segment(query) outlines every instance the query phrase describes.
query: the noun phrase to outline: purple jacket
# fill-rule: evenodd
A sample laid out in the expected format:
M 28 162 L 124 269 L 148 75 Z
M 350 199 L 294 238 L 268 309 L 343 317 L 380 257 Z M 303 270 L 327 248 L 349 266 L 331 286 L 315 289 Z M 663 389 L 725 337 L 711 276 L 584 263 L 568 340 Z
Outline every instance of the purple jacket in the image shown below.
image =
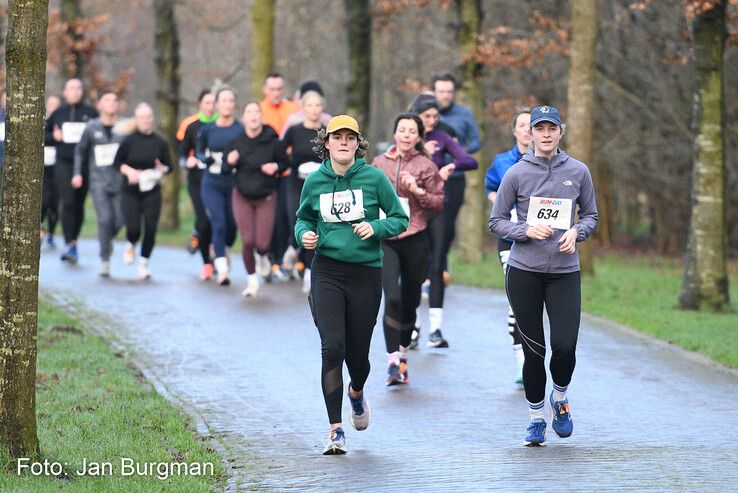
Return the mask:
M 545 240 L 530 239 L 526 234 L 528 228 L 527 219 L 531 196 L 571 199 L 573 203 L 569 224 L 577 230 L 577 243 L 586 240 L 596 228 L 598 219 L 594 188 L 590 172 L 585 164 L 572 158 L 562 150 L 549 160 L 542 157 L 536 157 L 530 150 L 521 160 L 507 171 L 500 184 L 489 221 L 489 229 L 502 239 L 514 241 L 508 261 L 508 265 L 527 271 L 555 273 L 568 273 L 580 270 L 578 251 L 571 255 L 559 252 L 559 240 L 565 231 L 554 228 L 554 236 Z M 517 211 L 518 223 L 511 222 L 511 211 L 514 207 Z M 578 205 L 579 223 L 573 224 L 577 210 L 574 204 Z
M 466 171 L 478 168 L 478 164 L 474 157 L 469 154 L 447 133 L 438 129 L 434 129 L 426 134 L 424 140 L 427 142 L 432 140 L 438 143 L 436 151 L 431 157 L 431 160 L 437 165 L 439 169 L 444 166 L 444 154 L 448 153 L 454 157 L 453 161 L 456 166 L 455 171 Z

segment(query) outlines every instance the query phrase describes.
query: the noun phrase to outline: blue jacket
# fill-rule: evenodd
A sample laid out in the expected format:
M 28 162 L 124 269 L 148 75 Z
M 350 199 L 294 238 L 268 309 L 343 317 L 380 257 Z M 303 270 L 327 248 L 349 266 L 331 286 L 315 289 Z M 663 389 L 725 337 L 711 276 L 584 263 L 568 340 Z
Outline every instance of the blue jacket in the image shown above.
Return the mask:
M 496 192 L 498 189 L 503 177 L 508 170 L 524 156 L 519 150 L 517 144 L 513 148 L 503 153 L 497 154 L 491 165 L 487 170 L 484 184 L 487 197 L 492 191 Z
M 471 111 L 465 107 L 454 102 L 447 108 L 441 110 L 441 120 L 452 127 L 456 132 L 460 143 L 465 150 L 471 154 L 481 149 L 482 145 L 476 121 Z

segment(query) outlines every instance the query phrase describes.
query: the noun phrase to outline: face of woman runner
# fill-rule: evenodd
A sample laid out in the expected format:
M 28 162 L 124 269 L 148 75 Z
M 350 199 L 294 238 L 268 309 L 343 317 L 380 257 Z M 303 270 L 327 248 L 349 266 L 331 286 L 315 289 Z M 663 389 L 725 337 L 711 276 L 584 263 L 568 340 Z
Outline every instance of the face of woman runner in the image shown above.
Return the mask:
M 424 128 L 426 133 L 430 132 L 437 126 L 440 116 L 439 111 L 435 108 L 430 108 L 425 111 L 419 114 L 420 117 L 423 122 Z
M 552 122 L 542 121 L 533 126 L 532 131 L 532 136 L 535 146 L 535 155 L 548 158 L 552 157 L 558 146 L 562 136 L 561 127 Z
M 255 103 L 250 103 L 245 106 L 244 111 L 242 117 L 242 123 L 246 129 L 250 131 L 254 131 L 259 130 L 262 124 L 261 120 L 262 114 L 259 104 Z
M 134 116 L 137 130 L 144 134 L 150 134 L 153 130 L 154 117 L 152 109 L 148 104 L 142 103 L 135 109 Z
M 320 118 L 320 116 L 324 109 L 323 106 L 322 97 L 317 93 L 314 92 L 306 96 L 302 104 L 302 109 L 307 121 L 312 122 L 317 122 Z
M 520 113 L 517 117 L 514 125 L 513 134 L 516 139 L 517 146 L 522 149 L 527 149 L 530 143 L 531 139 L 530 121 L 531 117 L 530 113 Z
M 228 90 L 223 90 L 218 93 L 216 104 L 216 108 L 219 114 L 223 118 L 229 118 L 233 116 L 235 107 L 235 95 L 232 91 Z
M 394 136 L 395 143 L 398 150 L 402 155 L 406 155 L 412 151 L 421 140 L 421 138 L 416 121 L 409 119 L 402 119 L 398 121 Z M 433 110 L 437 112 L 434 108 Z
M 214 113 L 215 107 L 215 96 L 211 93 L 207 93 L 209 94 L 205 94 L 199 103 L 199 110 L 203 112 L 206 116 L 210 117 Z
M 342 129 L 330 134 L 325 144 L 330 156 L 331 161 L 336 164 L 342 166 L 346 166 L 353 163 L 355 159 L 355 154 L 359 146 L 359 142 L 358 135 L 352 131 L 347 129 Z

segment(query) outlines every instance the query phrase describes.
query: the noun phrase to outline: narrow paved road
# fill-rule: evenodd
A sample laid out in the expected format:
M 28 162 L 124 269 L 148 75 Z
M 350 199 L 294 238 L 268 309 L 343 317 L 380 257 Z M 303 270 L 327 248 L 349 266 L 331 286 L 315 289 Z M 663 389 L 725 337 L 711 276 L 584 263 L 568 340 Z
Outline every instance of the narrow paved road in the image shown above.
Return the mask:
M 156 247 L 151 261 L 152 281 L 135 281 L 135 267 L 121 264 L 122 245 L 117 244 L 110 280 L 97 277 L 97 243 L 86 241 L 81 243 L 81 262 L 77 267 L 60 264 L 57 251 L 42 253 L 41 289 L 81 302 L 119 324 L 118 337 L 133 352 L 160 386 L 207 425 L 210 432 L 225 446 L 230 472 L 229 490 L 250 489 L 261 491 L 399 491 L 592 490 L 725 491 L 738 488 L 738 450 L 736 442 L 738 375 L 691 354 L 588 317 L 583 320 L 575 375 L 569 393 L 575 425 L 573 437 L 563 441 L 547 430 L 548 448 L 531 449 L 520 446 L 528 416 L 522 392 L 513 385 L 514 358 L 506 333 L 506 300 L 499 291 L 453 286 L 448 292 L 445 333 L 452 346 L 447 350 L 422 349 L 411 354 L 409 387 L 384 387 L 385 357 L 382 330 L 375 331 L 371 356 L 373 370 L 365 390 L 375 413 L 370 429 L 358 434 L 347 424 L 348 455 L 335 458 L 320 455 L 328 427 L 321 394 L 319 338 L 298 283 L 267 284 L 253 301 L 240 298 L 246 276 L 240 259 L 235 259 L 235 285 L 225 288 L 197 280 L 198 259 L 178 250 Z M 344 398 L 344 417 L 349 405 Z

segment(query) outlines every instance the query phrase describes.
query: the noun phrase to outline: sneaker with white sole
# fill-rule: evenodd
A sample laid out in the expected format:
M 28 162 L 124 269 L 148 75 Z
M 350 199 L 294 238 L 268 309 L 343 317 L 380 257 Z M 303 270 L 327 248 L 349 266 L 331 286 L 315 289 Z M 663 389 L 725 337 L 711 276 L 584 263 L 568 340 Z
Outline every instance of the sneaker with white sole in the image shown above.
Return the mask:
M 109 277 L 110 275 L 110 261 L 108 260 L 104 260 L 101 264 L 100 268 L 98 272 L 101 277 Z
M 230 285 L 228 261 L 227 257 L 217 257 L 214 262 L 214 266 L 217 273 L 216 280 L 217 284 L 222 286 L 226 286 Z
M 271 271 L 271 263 L 269 260 L 267 255 L 262 255 L 255 252 L 255 260 L 256 274 L 265 279 L 270 275 Z
M 132 264 L 134 260 L 135 256 L 135 245 L 129 242 L 124 250 L 123 255 L 123 262 L 128 265 Z
M 527 433 L 524 441 L 524 445 L 529 447 L 544 446 L 546 445 L 545 437 L 546 427 L 547 425 L 545 420 L 539 418 L 531 421 L 527 428 Z
M 361 392 L 360 396 L 356 397 L 352 397 L 350 392 L 351 386 L 349 383 L 348 392 L 347 391 L 351 406 L 351 410 L 349 420 L 353 427 L 358 431 L 364 430 L 369 426 L 371 418 L 371 409 L 367 401 L 364 396 L 364 391 Z
M 573 421 L 571 417 L 570 408 L 568 398 L 560 401 L 554 400 L 553 391 L 552 391 L 549 398 L 552 414 L 552 428 L 557 435 L 562 438 L 567 438 L 572 434 L 573 428 Z
M 436 330 L 430 333 L 428 339 L 427 346 L 433 348 L 448 348 L 449 346 L 448 342 L 443 336 L 440 329 L 436 329 Z
M 148 268 L 148 259 L 144 258 L 140 258 L 137 270 L 138 274 L 138 280 L 146 280 L 150 279 L 150 274 Z
M 246 289 L 242 293 L 243 296 L 247 298 L 255 297 L 258 292 L 260 285 L 258 279 L 250 277 L 248 281 Z
M 323 451 L 323 455 L 341 455 L 346 454 L 347 451 L 345 443 L 345 434 L 342 428 L 338 427 L 330 432 L 328 442 Z
M 420 335 L 421 328 L 417 326 L 413 328 L 411 335 L 411 339 L 410 343 L 407 348 L 407 349 L 412 350 L 416 350 L 418 347 L 419 343 L 418 343 Z

